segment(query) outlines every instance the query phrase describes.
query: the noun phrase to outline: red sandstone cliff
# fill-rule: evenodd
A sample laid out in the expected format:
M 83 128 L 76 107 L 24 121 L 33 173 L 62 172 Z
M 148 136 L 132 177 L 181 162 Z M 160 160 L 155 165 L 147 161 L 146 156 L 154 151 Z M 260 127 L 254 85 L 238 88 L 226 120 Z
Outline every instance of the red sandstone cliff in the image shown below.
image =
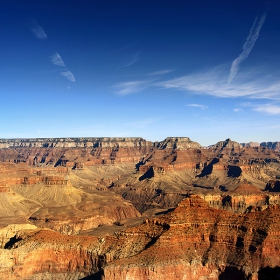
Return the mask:
M 263 211 L 245 214 L 233 214 L 223 210 L 216 210 L 209 207 L 206 201 L 197 196 L 192 196 L 183 201 L 174 211 L 160 218 L 148 219 L 141 225 L 104 238 L 80 236 L 65 236 L 49 231 L 22 231 L 12 238 L 1 250 L 1 257 L 5 264 L 0 270 L 0 275 L 5 275 L 6 279 L 70 279 L 78 279 L 87 275 L 95 275 L 95 279 L 101 279 L 101 274 L 105 280 L 122 279 L 133 279 L 137 280 L 152 279 L 177 279 L 262 279 L 258 277 L 266 267 L 274 268 L 280 265 L 280 249 L 278 245 L 280 230 L 280 210 L 278 206 L 270 207 Z

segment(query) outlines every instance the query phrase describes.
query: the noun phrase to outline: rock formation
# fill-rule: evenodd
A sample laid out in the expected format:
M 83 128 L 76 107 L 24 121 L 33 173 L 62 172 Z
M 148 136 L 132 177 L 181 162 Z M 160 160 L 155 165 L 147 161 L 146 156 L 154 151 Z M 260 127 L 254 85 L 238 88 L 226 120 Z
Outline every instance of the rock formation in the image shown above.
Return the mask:
M 15 235 L 11 237 L 1 250 L 2 259 L 9 259 L 0 270 L 1 275 L 5 275 L 6 279 L 69 279 L 78 279 L 90 275 L 96 279 L 133 279 L 137 280 L 152 279 L 244 279 L 262 279 L 258 277 L 266 268 L 276 269 L 280 264 L 280 250 L 278 243 L 280 233 L 279 218 L 280 210 L 278 206 L 271 206 L 264 210 L 245 214 L 234 214 L 226 211 L 210 208 L 206 201 L 197 196 L 197 194 L 183 200 L 175 210 L 159 218 L 146 219 L 143 224 L 100 239 L 93 236 L 64 236 L 52 231 L 23 229 Z
M 278 240 L 280 232 L 279 215 L 280 195 L 279 191 L 280 155 L 276 145 L 241 144 L 228 139 L 206 148 L 186 137 L 168 137 L 164 141 L 152 143 L 141 138 L 80 138 L 36 139 L 0 139 L 0 218 L 1 256 L 0 278 L 13 279 L 80 279 L 87 277 L 94 279 L 228 279 L 266 279 L 267 275 L 277 275 L 280 264 Z
M 271 149 L 275 151 L 280 152 L 280 142 L 278 141 L 276 142 L 263 142 L 259 143 L 255 142 L 244 143 L 240 144 L 244 147 L 259 147 L 259 146 Z

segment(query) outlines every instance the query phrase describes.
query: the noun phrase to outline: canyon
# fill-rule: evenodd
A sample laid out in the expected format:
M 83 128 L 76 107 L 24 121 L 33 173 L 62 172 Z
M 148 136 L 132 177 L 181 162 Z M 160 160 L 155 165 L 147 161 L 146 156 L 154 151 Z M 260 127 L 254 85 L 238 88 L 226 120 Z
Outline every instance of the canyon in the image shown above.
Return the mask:
M 0 235 L 1 239 L 0 258 L 0 278 L 11 279 L 133 279 L 137 280 L 152 279 L 278 279 L 280 272 L 280 247 L 278 242 L 280 233 L 280 146 L 278 142 L 240 143 L 227 139 L 205 148 L 187 137 L 169 137 L 159 142 L 151 142 L 139 137 L 129 138 L 87 138 L 76 138 L 0 139 Z

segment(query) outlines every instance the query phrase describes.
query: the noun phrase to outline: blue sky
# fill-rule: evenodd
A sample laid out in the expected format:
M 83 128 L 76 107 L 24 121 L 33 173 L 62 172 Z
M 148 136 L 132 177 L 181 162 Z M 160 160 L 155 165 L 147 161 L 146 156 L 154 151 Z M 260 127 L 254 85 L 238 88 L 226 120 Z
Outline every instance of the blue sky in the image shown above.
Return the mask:
M 160 141 L 169 136 L 187 136 L 203 145 L 209 145 L 228 138 L 240 142 L 280 141 L 280 1 L 237 0 L 233 1 L 215 0 L 177 1 L 159 0 L 150 1 L 62 0 L 56 1 L 2 0 L 0 14 L 1 107 L 0 116 L 0 138 L 83 137 L 132 137 L 139 136 L 151 141 Z

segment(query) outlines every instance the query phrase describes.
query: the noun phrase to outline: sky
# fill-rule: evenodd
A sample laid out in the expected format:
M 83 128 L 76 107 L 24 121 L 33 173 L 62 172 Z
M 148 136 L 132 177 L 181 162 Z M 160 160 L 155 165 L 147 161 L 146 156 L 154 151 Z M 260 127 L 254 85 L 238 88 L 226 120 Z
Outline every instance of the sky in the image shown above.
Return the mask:
M 280 0 L 274 0 L 183 0 L 118 0 L 47 0 L 1 0 L 0 9 L 0 78 L 0 105 L 0 138 L 93 137 L 140 137 L 152 141 L 161 141 L 167 137 L 188 137 L 204 146 L 211 145 L 228 138 L 238 142 L 250 142 L 280 141 Z

